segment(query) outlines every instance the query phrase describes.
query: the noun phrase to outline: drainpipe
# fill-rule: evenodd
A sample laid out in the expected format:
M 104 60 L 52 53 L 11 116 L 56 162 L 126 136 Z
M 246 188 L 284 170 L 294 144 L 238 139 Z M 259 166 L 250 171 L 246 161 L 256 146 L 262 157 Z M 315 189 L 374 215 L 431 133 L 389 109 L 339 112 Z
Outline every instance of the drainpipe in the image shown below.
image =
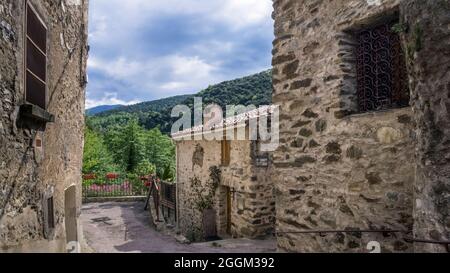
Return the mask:
M 179 150 L 178 152 L 179 146 L 177 142 L 176 144 L 176 180 L 175 178 L 176 188 L 176 225 L 177 231 L 179 228 L 179 211 L 180 213 L 179 206 L 179 168 L 178 169 L 179 158 L 178 160 Z

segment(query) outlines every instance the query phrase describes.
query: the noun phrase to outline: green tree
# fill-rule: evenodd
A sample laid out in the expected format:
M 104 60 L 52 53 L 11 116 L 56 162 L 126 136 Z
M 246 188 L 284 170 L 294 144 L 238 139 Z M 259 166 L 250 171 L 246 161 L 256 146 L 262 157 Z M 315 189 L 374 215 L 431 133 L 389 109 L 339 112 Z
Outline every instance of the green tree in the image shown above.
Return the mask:
M 93 131 L 92 129 L 86 128 L 85 131 L 85 141 L 83 159 L 83 173 L 103 173 L 107 172 L 112 171 L 118 167 L 113 163 L 113 159 L 102 139 L 101 135 Z
M 103 169 L 112 169 L 132 175 L 137 177 L 143 168 L 150 169 L 154 172 L 161 178 L 167 181 L 172 181 L 175 176 L 175 146 L 170 137 L 164 134 L 157 128 L 150 130 L 146 130 L 140 126 L 137 118 L 125 117 L 121 117 L 113 115 L 108 117 L 107 127 L 98 127 L 95 119 L 89 117 L 86 121 L 87 130 L 90 136 L 93 140 L 86 143 L 86 158 L 85 164 L 93 164 L 91 159 L 89 162 L 87 157 L 93 152 L 90 150 L 102 150 L 102 153 L 108 153 L 109 155 L 103 163 Z M 103 160 L 99 154 L 97 160 Z M 97 172 L 95 168 L 90 168 L 93 172 Z M 130 118 L 126 123 L 123 122 Z
M 162 134 L 160 130 L 156 128 L 145 132 L 144 138 L 145 152 L 145 158 L 155 165 L 158 176 L 164 179 L 170 180 L 174 178 L 173 177 L 175 166 L 175 146 L 170 138 L 166 135 Z
M 117 126 L 111 129 L 106 133 L 105 138 L 109 149 L 113 155 L 114 160 L 120 165 L 123 171 L 129 172 L 133 172 L 138 165 L 144 158 L 145 153 L 143 141 L 144 130 L 139 126 L 137 120 L 131 120 L 125 127 Z

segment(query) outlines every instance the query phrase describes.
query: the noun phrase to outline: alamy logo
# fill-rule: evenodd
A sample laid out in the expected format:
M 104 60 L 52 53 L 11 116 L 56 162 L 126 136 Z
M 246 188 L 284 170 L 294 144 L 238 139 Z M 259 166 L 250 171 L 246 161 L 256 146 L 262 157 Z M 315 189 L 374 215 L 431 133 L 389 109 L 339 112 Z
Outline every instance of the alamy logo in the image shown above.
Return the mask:
M 66 249 L 68 253 L 80 253 L 80 246 L 79 242 L 75 241 L 72 241 L 67 243 Z
M 370 253 L 381 253 L 381 244 L 379 242 L 375 241 L 372 241 L 368 243 L 366 249 L 370 251 Z
M 279 107 L 274 105 L 256 107 L 252 105 L 245 106 L 241 105 L 227 105 L 225 111 L 218 104 L 210 104 L 203 108 L 203 99 L 195 96 L 193 113 L 187 105 L 178 105 L 173 108 L 171 114 L 172 118 L 179 118 L 173 125 L 171 131 L 172 137 L 177 140 L 204 140 L 208 141 L 235 140 L 240 140 L 261 141 L 261 150 L 265 152 L 275 151 L 279 145 Z

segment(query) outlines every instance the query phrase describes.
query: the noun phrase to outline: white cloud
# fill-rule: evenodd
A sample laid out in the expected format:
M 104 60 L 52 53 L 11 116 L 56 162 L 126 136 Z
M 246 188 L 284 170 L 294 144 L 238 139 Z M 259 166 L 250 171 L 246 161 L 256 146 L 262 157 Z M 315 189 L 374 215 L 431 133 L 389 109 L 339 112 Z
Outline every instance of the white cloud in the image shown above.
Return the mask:
M 161 84 L 161 89 L 166 90 L 176 90 L 187 87 L 185 82 L 169 82 L 162 85 Z
M 246 27 L 262 23 L 268 20 L 266 19 L 271 17 L 272 7 L 272 0 L 227 0 L 225 1 L 220 1 L 224 4 L 222 7 L 216 10 L 214 18 L 221 20 L 229 25 L 230 28 L 235 30 Z
M 108 21 L 106 16 L 96 16 L 90 18 L 91 22 L 90 23 L 91 25 L 89 33 L 89 39 L 94 40 L 98 40 L 102 39 L 107 38 Z
M 164 15 L 192 15 L 201 16 L 202 19 L 212 22 L 221 21 L 233 29 L 245 27 L 263 22 L 270 18 L 272 10 L 272 0 L 149 0 L 93 0 L 90 4 L 95 6 L 96 13 L 92 20 L 102 22 L 104 18 L 108 18 L 109 27 L 124 24 L 129 27 L 135 27 L 146 22 L 148 18 Z M 107 30 L 107 26 L 100 30 Z
M 211 40 L 199 41 L 198 43 L 191 45 L 189 49 L 187 50 L 191 50 L 195 52 L 202 52 L 202 56 L 206 56 L 209 58 L 213 58 L 226 54 L 232 54 L 233 52 L 236 48 L 236 44 L 232 41 L 222 41 L 215 39 L 209 39 Z
M 163 59 L 161 61 L 169 66 L 169 70 L 173 73 L 166 82 L 162 83 L 161 88 L 162 89 L 172 93 L 176 93 L 180 91 L 188 92 L 197 91 L 202 88 L 206 87 L 209 83 L 218 79 L 218 76 L 214 73 L 217 72 L 218 66 L 214 64 L 210 64 L 196 56 L 192 57 L 189 57 L 177 55 L 173 55 Z
M 141 87 L 146 90 L 154 92 L 162 89 L 170 95 L 180 92 L 192 92 L 197 91 L 218 79 L 218 76 L 214 74 L 217 70 L 217 64 L 211 64 L 197 56 L 184 56 L 176 54 L 176 55 L 163 56 L 159 58 L 139 61 L 126 59 L 125 57 L 120 57 L 115 60 L 106 60 L 92 57 L 88 61 L 88 66 L 89 70 L 95 70 L 105 74 L 114 79 L 122 81 L 134 86 Z
M 88 66 L 90 69 L 99 70 L 104 72 L 113 77 L 117 79 L 124 80 L 130 77 L 137 76 L 135 75 L 145 73 L 146 66 L 145 63 L 141 63 L 136 61 L 130 61 L 123 57 L 119 57 L 118 59 L 110 61 L 111 60 L 104 60 L 92 57 L 88 59 Z
M 90 99 L 86 99 L 85 108 L 88 109 L 98 106 L 103 105 L 131 105 L 139 103 L 141 101 L 136 100 L 130 101 L 125 101 L 117 98 L 119 94 L 115 93 L 105 93 L 103 98 L 102 98 L 98 100 Z
M 172 66 L 175 77 L 184 77 L 182 78 L 194 77 L 198 79 L 203 78 L 210 77 L 215 68 L 214 65 L 206 63 L 205 61 L 200 59 L 198 56 L 190 57 L 176 55 L 174 56 L 170 56 L 167 61 Z

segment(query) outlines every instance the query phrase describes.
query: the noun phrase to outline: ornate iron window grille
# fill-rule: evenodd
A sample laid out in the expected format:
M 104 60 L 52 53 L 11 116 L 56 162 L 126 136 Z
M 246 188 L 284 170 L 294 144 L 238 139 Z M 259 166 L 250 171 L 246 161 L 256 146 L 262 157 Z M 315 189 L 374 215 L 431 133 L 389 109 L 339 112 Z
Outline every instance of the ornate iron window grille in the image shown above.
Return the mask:
M 408 106 L 410 97 L 407 76 L 405 57 L 400 43 L 400 39 L 397 33 L 392 30 L 393 23 L 389 23 L 360 31 L 357 35 L 358 46 L 356 47 L 357 67 L 357 88 L 359 112 L 366 112 L 383 110 Z

